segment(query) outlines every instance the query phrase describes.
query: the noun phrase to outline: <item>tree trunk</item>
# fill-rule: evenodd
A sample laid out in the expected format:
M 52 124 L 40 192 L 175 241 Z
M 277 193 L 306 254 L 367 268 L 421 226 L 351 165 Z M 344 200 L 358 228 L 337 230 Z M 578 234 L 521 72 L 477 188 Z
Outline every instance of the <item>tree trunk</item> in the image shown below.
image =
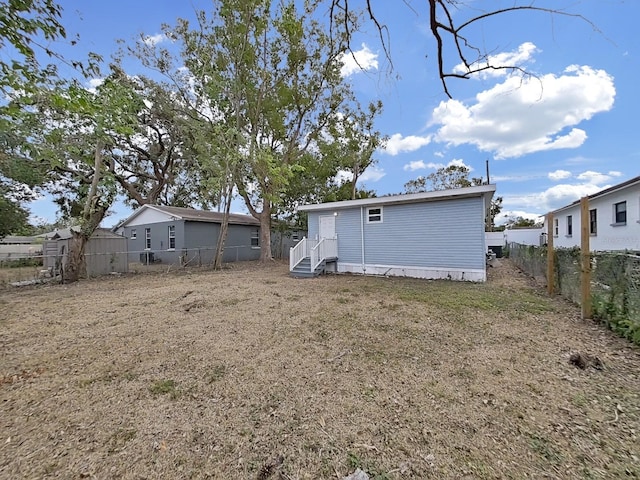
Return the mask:
M 228 186 L 224 189 L 226 190 L 223 219 L 222 218 L 221 227 L 216 247 L 214 262 L 214 269 L 217 270 L 221 268 L 228 230 L 229 219 L 232 197 L 231 198 L 233 185 Z
M 86 262 L 84 252 L 87 243 L 103 219 L 108 209 L 108 205 L 103 205 L 100 197 L 98 193 L 98 187 L 101 177 L 101 172 L 103 164 L 102 151 L 103 143 L 98 141 L 95 152 L 94 165 L 94 175 L 85 203 L 82 214 L 81 223 L 79 232 L 71 230 L 72 237 L 69 248 L 67 263 L 62 266 L 63 270 L 62 278 L 64 283 L 70 283 L 78 281 L 82 277 L 86 277 Z
M 81 278 L 86 277 L 86 262 L 84 253 L 88 239 L 80 232 L 72 231 L 72 238 L 71 238 L 68 252 L 67 261 L 62 267 L 62 279 L 63 283 L 72 283 L 77 281 Z
M 260 225 L 260 246 L 261 248 L 260 261 L 264 262 L 273 260 L 271 248 L 271 237 L 270 233 L 271 221 L 271 205 L 269 199 L 264 199 L 262 211 L 259 215 Z

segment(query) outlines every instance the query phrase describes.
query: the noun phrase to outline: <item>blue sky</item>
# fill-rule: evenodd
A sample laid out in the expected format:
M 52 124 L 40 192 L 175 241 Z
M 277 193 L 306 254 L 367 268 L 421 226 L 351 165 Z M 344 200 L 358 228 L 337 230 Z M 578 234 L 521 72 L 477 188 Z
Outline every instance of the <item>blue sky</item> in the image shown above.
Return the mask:
M 491 182 L 497 184 L 497 195 L 504 197 L 502 215 L 522 215 L 532 218 L 640 174 L 640 148 L 635 127 L 639 102 L 637 83 L 640 72 L 640 37 L 636 21 L 640 16 L 640 2 L 619 0 L 537 0 L 535 6 L 559 8 L 585 16 L 597 27 L 575 17 L 527 12 L 503 14 L 467 32 L 470 41 L 498 59 L 514 59 L 537 77 L 527 79 L 507 74 L 448 81 L 453 100 L 447 98 L 437 77 L 434 41 L 428 29 L 426 0 L 372 2 L 380 20 L 388 26 L 392 70 L 372 24 L 366 26 L 355 36 L 353 46 L 365 71 L 349 67 L 348 58 L 344 71 L 363 103 L 380 98 L 385 106 L 376 127 L 390 139 L 385 150 L 375 152 L 376 165 L 365 172 L 361 183 L 381 195 L 402 192 L 405 182 L 455 162 L 472 168 L 472 176 L 485 176 L 485 162 L 489 159 Z M 177 17 L 192 18 L 194 9 L 211 9 L 211 1 L 148 0 L 96 2 L 83 0 L 59 0 L 63 8 L 63 22 L 69 34 L 80 34 L 80 43 L 72 50 L 75 58 L 84 51 L 98 52 L 107 59 L 117 50 L 116 39 L 132 40 L 159 35 L 161 23 L 174 24 Z M 513 5 L 513 1 L 491 0 L 469 0 L 454 17 L 461 21 L 471 13 Z M 33 216 L 51 221 L 56 218 L 55 206 L 45 197 L 29 205 Z M 110 226 L 132 213 L 120 201 L 103 224 Z M 459 63 L 450 55 L 444 62 L 451 70 Z M 67 47 L 61 42 L 52 46 L 63 52 Z M 236 202 L 235 211 L 243 211 L 241 202 Z M 355 8 L 364 1 L 350 0 Z

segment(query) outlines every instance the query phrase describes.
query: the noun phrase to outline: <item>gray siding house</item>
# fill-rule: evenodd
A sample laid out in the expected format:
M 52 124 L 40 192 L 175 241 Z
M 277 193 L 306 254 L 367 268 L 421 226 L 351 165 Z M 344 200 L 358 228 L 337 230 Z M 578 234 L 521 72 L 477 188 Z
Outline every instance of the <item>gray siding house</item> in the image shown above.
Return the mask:
M 338 272 L 412 277 L 434 279 L 442 278 L 455 280 L 486 281 L 486 258 L 485 221 L 496 185 L 483 185 L 466 188 L 301 206 L 298 210 L 308 212 L 308 237 L 291 250 L 290 267 L 293 274 L 309 265 L 311 272 L 317 272 L 322 269 L 333 268 Z
M 212 264 L 223 217 L 222 213 L 170 206 L 144 205 L 136 211 L 114 229 L 128 238 L 128 248 L 131 261 L 146 263 L 164 263 L 188 265 Z M 229 226 L 223 258 L 224 262 L 255 260 L 260 257 L 260 248 L 259 221 L 249 215 L 231 214 L 229 220 Z

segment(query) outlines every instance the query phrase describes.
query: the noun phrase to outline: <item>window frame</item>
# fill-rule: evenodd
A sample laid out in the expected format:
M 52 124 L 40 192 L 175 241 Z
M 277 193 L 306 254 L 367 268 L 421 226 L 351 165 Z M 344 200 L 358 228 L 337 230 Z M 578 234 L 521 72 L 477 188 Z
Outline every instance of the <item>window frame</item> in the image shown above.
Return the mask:
M 554 218 L 554 236 L 556 239 L 559 235 L 559 220 L 558 218 Z
M 374 207 L 367 207 L 367 224 L 376 224 L 383 223 L 383 206 L 376 206 Z M 377 213 L 372 213 L 372 210 L 380 212 Z
M 597 209 L 590 209 L 589 212 L 589 234 L 592 236 L 597 236 Z
M 250 234 L 250 245 L 252 249 L 259 249 L 260 247 L 260 232 L 259 228 L 253 228 Z
M 567 215 L 566 218 L 566 236 L 568 237 L 572 237 L 573 231 L 573 216 L 571 215 Z
M 151 250 L 151 228 L 149 227 L 145 227 L 145 250 Z
M 130 239 L 137 239 L 137 230 L 136 228 L 132 228 L 130 232 Z
M 168 228 L 168 250 L 175 250 L 176 246 L 176 232 L 175 225 L 169 225 Z
M 613 204 L 613 218 L 614 222 L 613 222 L 612 226 L 623 226 L 627 224 L 627 203 L 625 199 L 624 201 L 618 202 Z M 624 210 L 619 210 L 618 206 L 624 206 Z M 622 213 L 623 215 L 624 218 L 622 218 Z

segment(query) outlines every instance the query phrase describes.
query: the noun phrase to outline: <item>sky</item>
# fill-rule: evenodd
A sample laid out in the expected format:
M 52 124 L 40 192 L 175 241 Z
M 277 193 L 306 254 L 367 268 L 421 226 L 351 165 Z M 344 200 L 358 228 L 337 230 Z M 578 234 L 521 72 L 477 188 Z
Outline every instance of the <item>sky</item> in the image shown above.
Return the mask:
M 402 193 L 406 182 L 451 164 L 469 166 L 472 177 L 485 177 L 488 160 L 491 183 L 497 184 L 496 195 L 503 198 L 503 209 L 496 223 L 518 216 L 534 219 L 585 196 L 640 175 L 640 145 L 636 137 L 637 112 L 640 101 L 637 85 L 640 72 L 640 42 L 636 19 L 640 18 L 640 0 L 533 0 L 532 5 L 560 9 L 583 17 L 535 12 L 512 12 L 495 16 L 466 32 L 469 42 L 488 53 L 490 64 L 517 64 L 533 75 L 526 77 L 499 69 L 468 79 L 449 79 L 448 86 L 453 99 L 447 98 L 437 74 L 436 45 L 429 29 L 426 0 L 388 0 L 372 2 L 378 20 L 387 26 L 386 51 L 373 24 L 368 22 L 354 35 L 352 47 L 359 63 L 347 56 L 342 72 L 363 104 L 381 99 L 384 111 L 376 121 L 376 128 L 389 138 L 385 148 L 374 153 L 376 163 L 361 176 L 360 185 L 376 191 L 377 195 Z M 80 40 L 74 47 L 73 56 L 90 51 L 103 55 L 106 60 L 119 49 L 116 41 L 168 41 L 160 35 L 160 24 L 175 24 L 176 18 L 193 19 L 195 9 L 211 10 L 211 0 L 111 0 L 107 3 L 82 0 L 58 0 L 63 9 L 62 22 L 70 36 L 78 33 Z M 452 14 L 456 23 L 488 10 L 514 5 L 513 0 L 466 0 Z M 56 210 L 49 197 L 45 196 L 29 204 L 33 221 L 55 221 Z M 102 226 L 113 226 L 132 212 L 119 200 Z M 449 48 L 444 58 L 445 66 L 456 73 L 464 70 Z M 58 41 L 51 46 L 64 53 L 68 44 Z M 240 201 L 234 203 L 235 212 L 247 213 Z M 363 0 L 349 0 L 352 8 L 363 6 Z

